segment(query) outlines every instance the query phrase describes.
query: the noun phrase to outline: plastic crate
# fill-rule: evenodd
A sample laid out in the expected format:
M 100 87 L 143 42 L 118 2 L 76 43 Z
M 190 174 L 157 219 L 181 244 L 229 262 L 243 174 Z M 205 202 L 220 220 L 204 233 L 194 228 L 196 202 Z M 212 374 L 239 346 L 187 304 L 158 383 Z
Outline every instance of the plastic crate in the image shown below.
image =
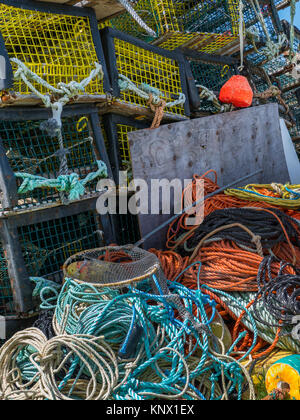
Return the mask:
M 189 107 L 185 71 L 185 62 L 184 58 L 180 53 L 167 51 L 149 44 L 108 27 L 101 31 L 102 40 L 105 53 L 113 91 L 113 95 L 126 103 L 142 106 L 147 106 L 147 101 L 133 92 L 127 91 L 121 92 L 119 86 L 119 75 L 125 76 L 129 79 L 137 86 L 145 84 L 157 89 L 161 92 L 162 98 L 168 102 L 176 100 L 182 92 L 186 95 L 186 101 L 184 105 L 177 105 L 166 110 L 170 113 L 184 116 L 189 116 L 190 112 Z
M 18 188 L 22 182 L 22 178 L 16 178 L 14 174 L 18 172 L 36 175 L 46 178 L 56 178 L 60 175 L 59 171 L 61 162 L 60 145 L 57 137 L 51 138 L 45 131 L 40 128 L 41 123 L 51 116 L 50 110 L 44 109 L 27 108 L 13 111 L 6 109 L 0 110 L 0 143 L 1 147 L 0 176 L 0 187 L 2 191 L 2 209 L 19 210 L 40 206 L 60 203 L 62 198 L 56 189 L 39 188 L 24 194 L 18 194 Z M 95 106 L 85 106 L 77 105 L 64 108 L 62 121 L 63 125 L 62 131 L 68 166 L 69 173 L 76 173 L 81 180 L 98 169 L 97 160 L 103 160 L 108 168 L 109 175 L 112 175 L 99 121 L 98 112 Z M 97 195 L 97 179 L 86 185 L 86 196 Z
M 0 50 L 2 56 L 19 59 L 31 70 L 55 87 L 60 82 L 68 83 L 74 80 L 78 82 L 89 76 L 91 71 L 95 68 L 94 63 L 98 62 L 103 66 L 104 80 L 95 79 L 86 87 L 86 93 L 96 95 L 102 95 L 110 89 L 109 85 L 104 57 L 95 14 L 92 9 L 58 5 L 50 3 L 44 3 L 28 0 L 0 0 L 0 31 L 1 35 Z M 12 87 L 17 95 L 26 95 L 32 93 L 23 82 L 17 81 L 13 83 L 12 70 L 17 70 L 14 63 L 12 67 L 8 66 L 6 79 L 1 87 L 2 90 Z M 34 86 L 43 93 L 47 93 L 46 89 L 33 82 Z
M 115 182 L 118 186 L 120 184 L 119 173 L 121 171 L 128 171 L 128 182 L 132 181 L 132 165 L 128 137 L 128 133 L 142 129 L 149 128 L 149 124 L 126 117 L 113 114 L 108 114 L 102 117 L 103 127 L 103 132 L 107 148 L 109 158 Z
M 110 242 L 114 239 L 111 235 L 111 231 L 106 218 L 99 216 L 95 210 L 96 206 L 96 199 L 89 199 L 77 203 L 73 203 L 66 207 L 62 206 L 51 209 L 42 210 L 0 219 L 0 231 L 2 247 L 0 249 L 1 267 L 0 280 L 0 316 L 7 316 L 16 313 L 23 313 L 34 309 L 32 298 L 32 287 L 28 277 L 44 277 L 59 283 L 63 278 L 61 269 L 66 259 L 75 253 L 103 245 L 103 231 L 105 239 Z

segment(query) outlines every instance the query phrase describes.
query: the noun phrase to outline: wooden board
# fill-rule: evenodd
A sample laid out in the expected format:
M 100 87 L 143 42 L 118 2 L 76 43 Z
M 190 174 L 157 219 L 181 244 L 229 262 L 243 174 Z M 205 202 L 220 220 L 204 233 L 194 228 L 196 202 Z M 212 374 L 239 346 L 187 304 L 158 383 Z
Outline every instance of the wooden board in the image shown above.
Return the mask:
M 64 4 L 69 5 L 78 5 L 79 8 L 81 4 L 85 7 L 93 7 L 96 13 L 98 20 L 103 20 L 115 15 L 125 10 L 121 4 L 116 0 L 88 0 L 84 1 L 72 0 L 51 0 L 52 3 Z M 37 0 L 43 2 L 49 2 L 49 0 Z
M 171 181 L 176 178 L 183 180 L 192 178 L 194 174 L 202 174 L 211 169 L 216 170 L 218 175 L 218 185 L 223 186 L 262 168 L 262 173 L 251 179 L 247 180 L 246 184 L 253 182 L 257 183 L 286 182 L 290 179 L 284 155 L 278 108 L 278 104 L 269 104 L 243 110 L 201 118 L 184 122 L 165 125 L 155 130 L 145 130 L 129 133 L 129 141 L 132 160 L 134 177 L 145 180 L 150 187 L 152 179 L 167 179 Z M 142 237 L 151 232 L 173 215 L 172 211 L 167 215 L 139 215 L 139 220 Z M 166 228 L 155 235 L 146 242 L 146 248 L 155 247 L 159 249 L 165 246 Z M 161 208 L 162 199 L 160 199 L 160 210 Z

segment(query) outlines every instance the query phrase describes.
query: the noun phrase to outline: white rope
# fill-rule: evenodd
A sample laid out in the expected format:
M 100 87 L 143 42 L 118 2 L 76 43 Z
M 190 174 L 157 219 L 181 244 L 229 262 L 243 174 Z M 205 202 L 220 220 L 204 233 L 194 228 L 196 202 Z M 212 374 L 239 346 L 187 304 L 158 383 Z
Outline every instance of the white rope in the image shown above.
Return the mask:
M 52 400 L 74 400 L 70 396 L 74 390 L 83 394 L 85 400 L 102 400 L 108 399 L 118 382 L 119 375 L 117 359 L 113 351 L 105 341 L 103 337 L 95 337 L 87 335 L 61 335 L 48 340 L 42 332 L 34 327 L 16 334 L 1 347 L 0 354 L 0 400 L 7 400 L 15 399 L 22 400 L 32 399 L 37 400 L 43 399 Z M 78 359 L 78 366 L 88 379 L 81 381 L 76 386 L 76 380 L 70 380 L 61 390 L 56 378 L 57 373 L 68 371 L 68 363 L 75 355 Z M 21 377 L 21 371 L 18 366 L 17 354 L 29 346 L 32 352 L 29 359 L 36 372 L 32 379 L 27 380 Z
M 152 101 L 154 105 L 158 105 L 161 101 L 162 93 L 157 89 L 144 83 L 138 87 L 127 77 L 119 73 L 119 87 L 122 92 L 128 90 L 133 92 L 139 96 L 149 102 L 151 95 L 152 97 Z M 186 97 L 184 93 L 179 93 L 178 99 L 174 101 L 166 103 L 166 107 L 171 108 L 179 105 L 183 105 L 186 101 Z
M 57 88 L 51 85 L 29 69 L 23 62 L 16 58 L 12 58 L 11 62 L 17 65 L 18 67 L 14 75 L 15 80 L 20 80 L 24 82 L 32 92 L 39 97 L 47 108 L 51 107 L 53 114 L 53 118 L 57 123 L 58 127 L 61 128 L 61 116 L 63 108 L 68 102 L 84 92 L 86 87 L 90 84 L 92 80 L 98 77 L 102 80 L 104 76 L 102 67 L 99 63 L 95 62 L 95 69 L 92 70 L 89 76 L 80 82 L 71 81 L 71 82 L 67 84 L 62 82 L 58 83 Z M 32 83 L 34 82 L 40 85 L 53 94 L 61 96 L 58 100 L 52 103 L 49 94 L 43 94 L 36 89 Z
M 124 7 L 127 11 L 138 24 L 152 37 L 157 38 L 157 36 L 156 32 L 149 27 L 142 19 L 137 13 L 127 0 L 118 0 Z
M 240 64 L 239 68 L 238 68 L 240 72 L 244 69 L 244 22 L 243 11 L 244 7 L 243 0 L 240 0 L 239 5 L 239 29 L 240 49 Z

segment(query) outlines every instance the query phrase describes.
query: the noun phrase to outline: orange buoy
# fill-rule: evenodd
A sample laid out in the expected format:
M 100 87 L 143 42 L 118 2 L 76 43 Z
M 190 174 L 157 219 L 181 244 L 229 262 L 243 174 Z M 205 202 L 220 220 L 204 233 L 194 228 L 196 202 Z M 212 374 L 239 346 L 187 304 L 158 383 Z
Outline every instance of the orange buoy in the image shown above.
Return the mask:
M 247 78 L 243 76 L 235 75 L 230 78 L 223 86 L 221 89 L 219 97 L 220 101 L 224 103 L 228 103 L 232 104 L 236 107 L 243 108 L 251 106 L 253 99 L 253 92 Z

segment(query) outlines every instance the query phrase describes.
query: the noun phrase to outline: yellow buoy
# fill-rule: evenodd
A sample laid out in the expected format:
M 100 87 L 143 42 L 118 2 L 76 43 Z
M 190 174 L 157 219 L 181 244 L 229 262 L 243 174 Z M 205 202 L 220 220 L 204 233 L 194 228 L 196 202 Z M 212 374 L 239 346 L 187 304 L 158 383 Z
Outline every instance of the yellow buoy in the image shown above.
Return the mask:
M 290 388 L 289 394 L 291 399 L 300 400 L 300 355 L 292 355 L 281 359 L 271 366 L 267 372 L 266 379 L 266 386 L 268 393 L 270 393 L 281 386 L 282 382 L 288 384 Z

